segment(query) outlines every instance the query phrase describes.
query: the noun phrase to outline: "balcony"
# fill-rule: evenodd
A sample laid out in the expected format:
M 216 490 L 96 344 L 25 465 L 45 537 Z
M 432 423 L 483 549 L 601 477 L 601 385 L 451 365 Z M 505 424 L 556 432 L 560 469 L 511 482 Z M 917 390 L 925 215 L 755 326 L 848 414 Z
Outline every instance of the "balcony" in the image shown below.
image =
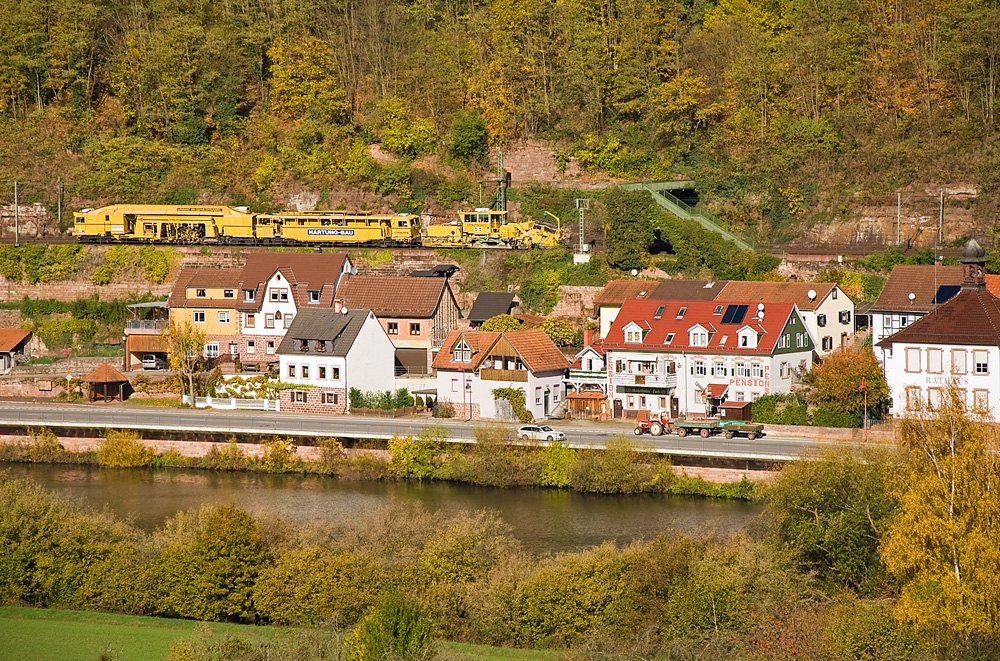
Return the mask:
M 607 373 L 603 370 L 595 370 L 573 369 L 571 368 L 568 373 L 568 378 L 567 380 L 584 384 L 605 384 L 607 381 Z
M 652 374 L 636 374 L 624 372 L 622 373 L 616 373 L 612 375 L 612 384 L 615 386 L 640 386 L 664 388 L 676 387 L 677 383 L 677 379 L 676 374 L 668 374 L 664 375 Z
M 481 380 L 497 381 L 520 382 L 528 382 L 528 372 L 524 370 L 492 369 L 483 368 L 479 371 Z
M 127 320 L 125 328 L 125 334 L 159 334 L 168 327 L 168 320 Z

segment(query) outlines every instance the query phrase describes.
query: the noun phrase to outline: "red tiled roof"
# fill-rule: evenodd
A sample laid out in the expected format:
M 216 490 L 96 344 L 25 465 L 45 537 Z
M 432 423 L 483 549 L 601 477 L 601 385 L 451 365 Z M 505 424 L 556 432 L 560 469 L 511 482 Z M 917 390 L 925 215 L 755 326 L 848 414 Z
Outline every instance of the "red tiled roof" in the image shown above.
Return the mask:
M 703 395 L 708 398 L 720 398 L 724 396 L 729 387 L 729 384 L 709 384 L 705 389 Z
M 390 317 L 431 318 L 435 315 L 442 299 L 446 295 L 453 297 L 448 280 L 444 278 L 431 278 L 400 276 L 367 276 L 351 275 L 346 277 L 338 289 L 337 296 L 347 308 L 370 308 L 379 318 Z
M 801 310 L 812 310 L 822 303 L 836 285 L 831 283 L 749 281 L 729 281 L 719 294 L 717 300 L 723 300 L 770 304 L 779 303 L 793 303 Z M 811 299 L 808 295 L 808 291 L 814 291 L 816 295 Z
M 629 300 L 625 302 L 604 342 L 605 349 L 655 349 L 663 351 L 723 352 L 749 355 L 773 352 L 779 338 L 795 307 L 791 303 L 766 304 L 764 320 L 756 319 L 757 306 L 746 302 Z M 741 348 L 737 346 L 737 331 L 747 325 L 758 333 L 758 348 Z M 707 347 L 689 345 L 689 329 L 698 324 L 712 333 Z M 633 321 L 646 331 L 641 344 L 625 343 L 624 327 Z M 732 324 L 721 323 L 729 305 L 748 305 L 742 322 Z M 661 305 L 664 309 L 659 319 L 654 318 Z M 686 308 L 684 315 L 678 319 L 679 308 Z M 665 340 L 673 333 L 670 343 Z
M 526 366 L 533 372 L 551 371 L 565 369 L 569 366 L 569 362 L 552 341 L 541 329 L 518 330 L 505 333 L 455 329 L 451 331 L 433 363 L 435 369 L 470 370 L 478 369 L 498 340 L 503 337 L 510 343 Z M 463 338 L 472 351 L 471 362 L 453 362 L 452 348 Z
M 957 295 L 916 321 L 878 343 L 877 346 L 886 348 L 899 343 L 987 346 L 1000 346 L 1000 299 L 985 289 L 970 288 L 961 290 Z
M 9 329 L 5 328 L 0 330 L 0 352 L 10 352 L 15 350 L 32 332 L 26 329 Z
M 332 307 L 336 288 L 344 269 L 347 253 L 277 253 L 264 251 L 250 253 L 240 276 L 240 289 L 256 289 L 256 296 L 254 302 L 245 302 L 241 293 L 238 297 L 240 309 L 251 310 L 259 309 L 264 300 L 265 295 L 264 286 L 279 271 L 291 288 L 292 298 L 297 307 L 308 305 L 307 290 L 320 291 L 320 301 L 317 307 Z
M 124 376 L 108 363 L 103 362 L 83 379 L 86 383 L 112 383 L 127 382 L 128 379 Z

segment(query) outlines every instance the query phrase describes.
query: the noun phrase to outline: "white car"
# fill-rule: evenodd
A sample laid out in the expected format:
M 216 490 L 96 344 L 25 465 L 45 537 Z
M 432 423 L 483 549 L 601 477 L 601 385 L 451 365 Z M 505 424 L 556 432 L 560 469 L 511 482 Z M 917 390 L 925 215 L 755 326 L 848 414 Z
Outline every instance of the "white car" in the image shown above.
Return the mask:
M 563 432 L 555 430 L 548 426 L 544 425 L 525 425 L 517 428 L 517 435 L 520 440 L 542 440 L 550 442 L 556 440 L 565 440 L 566 436 Z

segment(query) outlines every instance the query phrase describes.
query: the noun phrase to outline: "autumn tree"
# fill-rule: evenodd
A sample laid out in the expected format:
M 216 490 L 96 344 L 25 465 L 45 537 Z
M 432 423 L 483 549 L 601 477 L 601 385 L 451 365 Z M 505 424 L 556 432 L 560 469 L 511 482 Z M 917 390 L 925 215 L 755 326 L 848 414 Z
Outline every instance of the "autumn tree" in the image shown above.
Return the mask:
M 348 106 L 345 92 L 338 75 L 336 63 L 329 45 L 318 39 L 311 37 L 290 41 L 278 39 L 267 53 L 271 59 L 271 103 L 276 111 L 294 118 L 300 118 L 310 115 L 322 120 L 343 123 L 348 117 Z
M 560 346 L 566 346 L 572 343 L 575 332 L 573 326 L 568 321 L 561 319 L 547 318 L 542 324 L 542 329 L 551 340 L 556 344 Z
M 897 429 L 900 446 L 907 455 L 899 493 L 902 509 L 890 526 L 882 548 L 883 560 L 891 573 L 903 584 L 896 614 L 925 631 L 994 638 L 1000 635 L 1000 582 L 997 570 L 1000 565 L 1000 458 L 996 430 L 988 421 L 986 410 L 966 411 L 964 390 L 949 390 L 936 411 L 923 411 L 901 421 Z
M 189 386 L 188 393 L 193 400 L 195 394 L 193 375 L 196 368 L 198 359 L 205 347 L 206 336 L 203 330 L 195 327 L 189 322 L 172 320 L 163 336 L 167 344 L 168 357 L 171 368 L 176 374 L 179 381 L 182 399 L 184 395 L 184 382 L 186 377 Z
M 867 389 L 867 405 L 869 414 L 879 415 L 890 403 L 888 387 L 881 368 L 872 351 L 866 348 L 858 349 L 846 346 L 825 356 L 822 363 L 815 365 L 805 377 L 804 381 L 812 388 L 809 394 L 811 403 L 837 411 L 858 416 L 859 421 L 865 406 L 865 393 Z
M 521 328 L 523 324 L 519 319 L 509 314 L 498 314 L 484 321 L 480 326 L 480 330 L 494 332 L 506 332 L 515 331 Z
M 898 480 L 900 458 L 893 452 L 883 449 L 870 449 L 858 452 L 838 448 L 785 465 L 780 474 L 766 488 L 767 513 L 776 524 L 777 537 L 785 548 L 791 551 L 804 568 L 812 571 L 835 588 L 848 587 L 870 597 L 889 593 L 892 582 L 879 555 L 879 546 L 891 519 L 899 508 L 894 486 Z

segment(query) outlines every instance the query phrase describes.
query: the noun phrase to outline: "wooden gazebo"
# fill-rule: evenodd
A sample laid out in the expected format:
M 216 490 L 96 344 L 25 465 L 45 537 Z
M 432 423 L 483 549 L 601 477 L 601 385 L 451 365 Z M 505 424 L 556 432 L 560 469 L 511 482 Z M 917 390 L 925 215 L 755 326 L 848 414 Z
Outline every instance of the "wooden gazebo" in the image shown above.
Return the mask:
M 123 400 L 122 391 L 124 386 L 129 380 L 108 363 L 103 362 L 83 379 L 88 385 L 90 401 L 95 401 L 99 397 L 106 401 L 113 401 L 116 397 Z

